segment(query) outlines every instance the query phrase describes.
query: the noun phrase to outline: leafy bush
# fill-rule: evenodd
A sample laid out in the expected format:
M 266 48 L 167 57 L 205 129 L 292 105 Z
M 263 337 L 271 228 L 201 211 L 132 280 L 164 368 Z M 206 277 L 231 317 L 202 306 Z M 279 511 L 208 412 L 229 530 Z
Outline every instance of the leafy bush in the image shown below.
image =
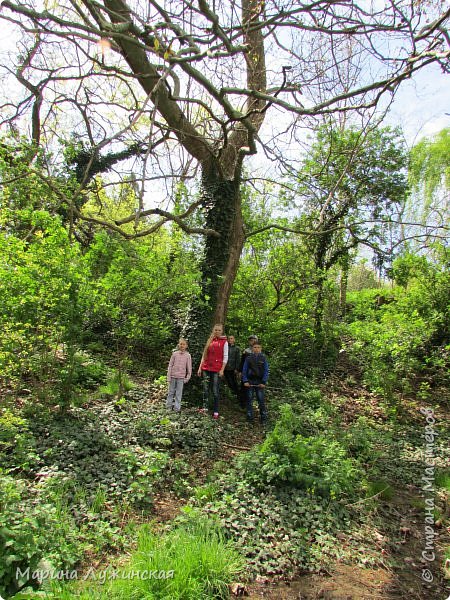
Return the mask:
M 380 453 L 377 444 L 380 440 L 380 432 L 373 421 L 364 416 L 359 416 L 346 430 L 342 437 L 342 439 L 351 456 L 358 458 L 360 462 L 375 464 Z M 389 432 L 384 431 L 383 440 L 383 445 L 386 445 L 392 441 Z
M 301 428 L 300 417 L 294 414 L 291 405 L 283 405 L 281 409 L 281 414 L 272 432 L 268 434 L 263 444 L 243 457 L 239 465 L 247 471 L 246 476 L 256 484 L 288 484 L 312 490 L 325 495 L 339 496 L 345 494 L 357 495 L 362 479 L 362 473 L 356 461 L 348 457 L 346 450 L 339 442 L 321 434 L 309 437 L 298 433 Z
M 109 396 L 113 396 L 119 399 L 123 398 L 123 394 L 134 388 L 134 386 L 128 375 L 121 370 L 115 370 L 105 385 L 99 388 L 99 393 Z
M 53 505 L 40 502 L 38 497 L 32 497 L 26 482 L 6 476 L 0 475 L 0 554 L 2 558 L 0 565 L 0 595 L 11 595 L 27 582 L 25 577 L 21 577 L 20 573 L 27 573 L 27 567 L 32 573 L 44 559 L 56 569 L 70 568 L 80 557 L 82 549 L 71 516 L 67 511 L 63 513 Z M 18 569 L 21 570 L 17 579 Z
M 57 378 L 60 364 L 55 358 L 58 346 L 65 342 L 75 344 L 80 330 L 75 326 L 81 309 L 78 303 L 79 290 L 84 281 L 85 272 L 79 262 L 80 254 L 78 247 L 70 243 L 68 234 L 58 218 L 43 210 L 34 211 L 27 209 L 14 213 L 16 217 L 20 215 L 28 224 L 33 234 L 24 238 L 2 231 L 0 238 L 0 343 L 0 372 L 2 378 L 11 384 L 18 383 L 22 377 L 31 377 L 45 385 Z M 12 216 L 10 211 L 5 211 L 1 218 L 0 226 Z
M 155 489 L 164 477 L 163 473 L 167 467 L 169 459 L 168 453 L 151 450 L 136 449 L 132 450 L 126 449 L 121 449 L 118 454 L 120 458 L 118 468 L 129 472 L 129 486 L 124 493 L 124 500 L 128 500 L 130 503 L 139 508 L 150 508 L 153 504 L 153 498 Z
M 34 439 L 30 431 L 26 420 L 18 415 L 14 414 L 9 408 L 0 409 L 0 462 L 4 468 L 24 471 L 29 470 L 31 466 L 37 459 Z
M 146 365 L 159 366 L 170 354 L 170 345 L 181 327 L 181 323 L 188 309 L 191 298 L 197 293 L 195 257 L 183 248 L 176 238 L 162 229 L 150 238 L 144 238 L 131 242 L 116 235 L 103 231 L 97 233 L 83 258 L 83 265 L 88 271 L 89 284 L 83 294 L 84 316 L 84 343 L 100 342 L 114 352 L 111 358 L 117 361 L 130 357 L 145 358 Z M 175 333 L 173 324 L 179 322 L 180 326 Z
M 449 304 L 450 276 L 448 270 L 448 250 L 441 248 L 434 263 L 422 257 L 405 254 L 394 262 L 393 271 L 399 286 L 389 291 L 389 295 L 382 296 L 374 290 L 365 290 L 348 296 L 354 307 L 348 315 L 349 323 L 344 329 L 351 339 L 347 349 L 351 358 L 362 368 L 364 383 L 371 389 L 389 398 L 397 390 L 408 392 L 416 389 L 422 395 L 428 392 L 430 386 L 438 384 L 445 385 L 448 381 L 450 359 L 448 343 L 449 337 Z
M 407 387 L 408 382 L 421 368 L 421 360 L 420 355 L 423 350 L 429 335 L 429 325 L 418 315 L 403 315 L 386 310 L 379 323 L 368 321 L 352 323 L 349 327 L 350 334 L 354 337 L 354 341 L 350 348 L 350 354 L 358 359 L 364 370 L 363 381 L 373 390 L 388 397 L 399 386 Z
M 94 360 L 88 353 L 79 351 L 81 352 L 76 352 L 73 376 L 73 383 L 85 389 L 95 389 L 99 384 L 104 382 L 107 376 L 108 370 L 105 364 L 100 360 L 98 358 Z
M 49 418 L 35 421 L 33 425 L 41 458 L 41 462 L 37 473 L 38 477 L 51 477 L 59 475 L 65 478 L 67 499 L 76 501 L 77 489 L 84 489 L 87 495 L 86 502 L 91 502 L 98 492 L 99 487 L 104 489 L 109 501 L 118 501 L 131 507 L 147 508 L 151 507 L 156 487 L 162 484 L 165 474 L 168 457 L 166 452 L 130 445 L 121 436 L 126 433 L 113 430 L 114 422 L 105 423 L 106 431 L 96 425 L 92 415 L 88 411 L 81 411 L 75 416 L 73 412 L 67 414 L 64 419 Z M 114 416 L 115 421 L 120 423 L 120 415 L 113 410 L 107 413 Z

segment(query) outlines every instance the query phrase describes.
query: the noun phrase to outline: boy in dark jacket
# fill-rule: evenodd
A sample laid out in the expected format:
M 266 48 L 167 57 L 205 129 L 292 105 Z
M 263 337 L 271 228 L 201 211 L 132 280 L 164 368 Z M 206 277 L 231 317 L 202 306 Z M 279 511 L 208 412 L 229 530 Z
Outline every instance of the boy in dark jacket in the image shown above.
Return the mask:
M 258 341 L 258 337 L 253 334 L 248 336 L 248 347 L 242 352 L 240 365 L 239 368 L 239 372 L 242 374 L 244 364 L 247 357 L 251 354 L 254 343 Z M 247 390 L 241 376 L 240 390 L 239 397 L 240 407 L 245 410 L 247 403 Z
M 237 375 L 240 369 L 241 353 L 240 348 L 235 343 L 235 337 L 232 335 L 228 335 L 228 361 L 225 367 L 224 374 L 225 379 L 229 387 L 239 401 L 239 388 L 237 380 Z
M 259 407 L 260 419 L 263 425 L 267 419 L 267 414 L 264 397 L 269 374 L 269 365 L 266 357 L 262 352 L 262 347 L 260 342 L 256 341 L 253 345 L 251 354 L 246 357 L 242 372 L 242 381 L 247 393 L 247 420 L 253 423 L 253 396 L 255 391 Z

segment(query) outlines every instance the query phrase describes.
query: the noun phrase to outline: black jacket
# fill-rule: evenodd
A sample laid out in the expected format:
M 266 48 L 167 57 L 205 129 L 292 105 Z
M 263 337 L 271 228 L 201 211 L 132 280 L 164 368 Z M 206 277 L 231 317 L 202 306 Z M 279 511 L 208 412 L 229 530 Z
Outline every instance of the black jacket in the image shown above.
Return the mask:
M 240 348 L 236 345 L 232 345 L 234 346 L 228 345 L 228 361 L 226 365 L 225 370 L 240 370 L 240 352 L 241 354 Z

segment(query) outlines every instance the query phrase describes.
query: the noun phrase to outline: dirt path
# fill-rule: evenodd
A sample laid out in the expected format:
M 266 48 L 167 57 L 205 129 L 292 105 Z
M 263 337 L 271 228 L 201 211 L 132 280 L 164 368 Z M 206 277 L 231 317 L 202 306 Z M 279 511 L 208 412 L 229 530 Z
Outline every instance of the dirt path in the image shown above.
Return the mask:
M 195 475 L 196 485 L 201 485 L 218 462 L 228 464 L 239 454 L 262 442 L 264 434 L 259 424 L 247 425 L 245 411 L 241 410 L 233 400 L 228 396 L 222 401 L 220 418 L 217 423 L 222 432 L 219 449 L 217 455 L 206 460 L 202 459 L 200 463 L 195 464 Z M 183 505 L 179 498 L 174 493 L 170 492 L 155 495 L 154 512 L 156 521 L 163 523 L 170 521 L 178 515 Z M 211 419 L 211 414 L 205 414 L 204 419 Z M 224 423 L 228 425 L 227 429 L 222 429 Z

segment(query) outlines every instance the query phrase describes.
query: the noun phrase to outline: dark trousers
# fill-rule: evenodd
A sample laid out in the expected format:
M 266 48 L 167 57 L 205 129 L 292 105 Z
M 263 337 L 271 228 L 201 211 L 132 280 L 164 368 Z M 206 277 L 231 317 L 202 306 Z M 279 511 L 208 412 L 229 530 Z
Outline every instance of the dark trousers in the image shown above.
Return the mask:
M 237 380 L 235 371 L 231 369 L 227 370 L 225 368 L 224 374 L 225 380 L 228 386 L 236 397 L 239 399 L 239 388 Z
M 244 385 L 244 384 L 241 379 L 239 394 L 239 399 L 240 407 L 242 408 L 246 408 L 247 404 L 247 389 Z

